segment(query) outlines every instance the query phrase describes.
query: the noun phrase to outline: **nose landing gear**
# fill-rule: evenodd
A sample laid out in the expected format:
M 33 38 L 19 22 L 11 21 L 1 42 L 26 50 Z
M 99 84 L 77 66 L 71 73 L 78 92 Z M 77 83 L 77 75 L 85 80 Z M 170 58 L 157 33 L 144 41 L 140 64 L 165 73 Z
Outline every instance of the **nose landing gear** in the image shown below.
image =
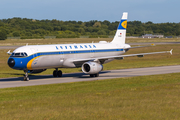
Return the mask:
M 24 77 L 24 81 L 29 81 L 28 73 L 27 69 L 25 72 L 24 70 L 25 74 Z
M 53 71 L 53 76 L 56 77 L 62 77 L 62 71 L 60 69 L 59 72 L 57 67 L 56 70 Z

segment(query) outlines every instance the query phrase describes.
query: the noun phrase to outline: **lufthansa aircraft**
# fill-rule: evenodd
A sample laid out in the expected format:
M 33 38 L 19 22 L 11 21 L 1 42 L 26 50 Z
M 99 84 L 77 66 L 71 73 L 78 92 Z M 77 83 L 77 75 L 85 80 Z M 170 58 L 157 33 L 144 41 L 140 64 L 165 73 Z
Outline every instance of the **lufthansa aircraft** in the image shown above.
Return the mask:
M 25 73 L 24 80 L 25 81 L 29 80 L 28 73 L 39 73 L 44 71 L 47 69 L 52 68 L 56 68 L 53 72 L 53 76 L 56 77 L 61 77 L 62 75 L 62 71 L 57 69 L 60 68 L 72 68 L 81 67 L 83 72 L 90 75 L 90 77 L 97 77 L 99 76 L 99 72 L 103 70 L 103 68 L 102 64 L 108 63 L 109 62 L 115 59 L 123 59 L 124 57 L 135 56 L 142 57 L 145 55 L 149 54 L 170 53 L 172 54 L 172 50 L 170 51 L 157 52 L 145 53 L 136 54 L 122 55 L 130 49 L 133 48 L 137 48 L 129 46 L 131 45 L 125 44 L 127 21 L 128 12 L 124 12 L 121 20 L 118 27 L 115 35 L 112 41 L 111 42 L 101 41 L 98 43 L 93 43 L 71 44 L 65 44 L 43 45 L 28 45 L 20 47 L 16 49 L 12 52 L 8 51 L 8 54 L 12 54 L 11 55 L 8 60 L 8 65 L 12 68 L 18 70 L 24 70 Z

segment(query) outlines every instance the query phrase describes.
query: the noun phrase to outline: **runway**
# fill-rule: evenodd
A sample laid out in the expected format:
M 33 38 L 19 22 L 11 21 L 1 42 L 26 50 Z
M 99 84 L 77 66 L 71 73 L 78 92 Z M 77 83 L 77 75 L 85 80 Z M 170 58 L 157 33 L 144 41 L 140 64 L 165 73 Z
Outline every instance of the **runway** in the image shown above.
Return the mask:
M 60 78 L 55 78 L 51 75 L 44 75 L 28 76 L 30 77 L 30 81 L 22 81 L 23 79 L 23 77 L 11 78 L 6 78 L 0 79 L 0 88 L 4 88 L 17 87 L 26 86 L 43 85 L 48 84 L 67 83 L 73 82 L 90 81 L 108 79 L 118 78 L 129 77 L 139 76 L 152 75 L 162 74 L 175 73 L 180 73 L 180 65 L 175 65 L 177 66 L 167 66 L 157 67 L 139 68 L 128 69 L 114 70 L 109 70 L 100 72 L 100 76 L 98 77 L 94 77 L 92 78 L 87 75 L 83 73 L 78 73 L 62 74 L 64 75 Z

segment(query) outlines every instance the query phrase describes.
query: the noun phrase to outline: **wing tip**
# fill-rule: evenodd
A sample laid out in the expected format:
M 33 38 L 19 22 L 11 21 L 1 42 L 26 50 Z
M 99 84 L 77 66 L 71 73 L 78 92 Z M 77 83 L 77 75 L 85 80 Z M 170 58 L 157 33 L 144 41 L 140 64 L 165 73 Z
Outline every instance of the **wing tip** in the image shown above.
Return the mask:
M 172 56 L 172 53 L 173 49 L 172 49 L 169 51 Z

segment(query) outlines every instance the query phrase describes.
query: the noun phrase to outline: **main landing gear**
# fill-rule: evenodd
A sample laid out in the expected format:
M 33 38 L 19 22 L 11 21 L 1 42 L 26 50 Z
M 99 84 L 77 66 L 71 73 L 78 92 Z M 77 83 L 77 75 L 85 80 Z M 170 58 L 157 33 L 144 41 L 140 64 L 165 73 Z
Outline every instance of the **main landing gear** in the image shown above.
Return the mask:
M 59 72 L 57 67 L 56 70 L 53 71 L 53 76 L 56 77 L 62 77 L 62 71 L 60 69 Z
M 28 72 L 29 71 L 24 71 L 25 73 L 24 77 L 24 81 L 29 81 Z
M 90 77 L 99 77 L 99 73 L 95 74 L 90 74 Z

